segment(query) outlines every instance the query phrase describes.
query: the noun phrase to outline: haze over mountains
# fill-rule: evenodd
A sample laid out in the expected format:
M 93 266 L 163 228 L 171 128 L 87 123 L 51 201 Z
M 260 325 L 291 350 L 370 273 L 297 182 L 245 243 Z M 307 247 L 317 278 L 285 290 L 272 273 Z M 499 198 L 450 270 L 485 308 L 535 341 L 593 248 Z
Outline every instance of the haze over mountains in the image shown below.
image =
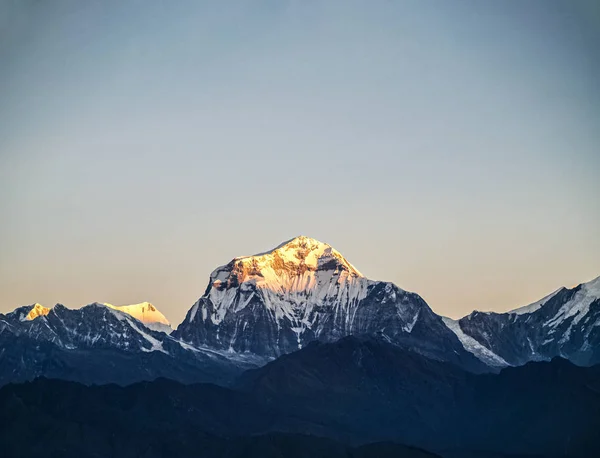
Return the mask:
M 120 456 L 136 456 L 127 441 L 142 441 L 143 434 L 158 435 L 157 425 L 170 422 L 181 430 L 196 429 L 204 434 L 193 447 L 172 431 L 150 442 L 147 456 L 163 456 L 165 451 L 191 457 L 196 446 L 211 444 L 213 456 L 264 456 L 265 448 L 288 456 L 291 450 L 304 450 L 308 456 L 346 456 L 358 453 L 362 444 L 394 441 L 423 448 L 447 456 L 586 456 L 600 447 L 594 439 L 600 417 L 600 343 L 600 278 L 571 289 L 561 288 L 534 304 L 506 313 L 475 312 L 457 321 L 437 315 L 418 294 L 405 291 L 393 284 L 367 279 L 332 246 L 301 235 L 259 255 L 236 258 L 211 273 L 206 290 L 175 330 L 161 312 L 149 302 L 127 306 L 94 303 L 73 311 L 59 304 L 49 309 L 37 303 L 0 316 L 0 387 L 0 397 L 6 409 L 22 419 L 0 429 L 0 440 L 12 447 L 26 441 L 32 424 L 45 430 L 81 428 L 101 444 L 112 436 Z M 153 418 L 149 399 L 134 398 L 139 413 L 123 413 L 122 401 L 140 389 L 154 393 L 165 416 L 143 423 L 141 417 Z M 47 437 L 58 449 L 68 442 L 82 456 L 98 456 L 80 437 L 59 439 Z M 424 456 L 425 451 L 392 446 L 391 456 Z M 236 455 L 225 443 L 258 448 L 257 455 Z M 71 386 L 65 381 L 93 384 L 135 385 L 125 388 Z M 359 456 L 378 456 L 389 445 L 380 445 Z M 65 405 L 77 412 L 76 424 L 62 413 Z M 139 430 L 116 420 L 124 415 L 139 426 Z M 103 420 L 100 424 L 85 417 L 92 412 Z M 183 414 L 180 402 L 190 407 L 194 414 Z M 193 385 L 187 389 L 178 384 L 210 383 L 221 385 Z M 24 456 L 37 456 L 34 443 Z M 320 442 L 313 436 L 322 436 L 333 442 Z M 119 431 L 104 425 L 120 423 Z M 80 402 L 92 407 L 78 411 Z M 30 384 L 12 385 L 43 377 Z M 263 439 L 246 439 L 258 433 Z M 311 440 L 296 435 L 309 433 Z M 540 405 L 547 412 L 540 418 Z M 269 436 L 280 432 L 291 436 Z

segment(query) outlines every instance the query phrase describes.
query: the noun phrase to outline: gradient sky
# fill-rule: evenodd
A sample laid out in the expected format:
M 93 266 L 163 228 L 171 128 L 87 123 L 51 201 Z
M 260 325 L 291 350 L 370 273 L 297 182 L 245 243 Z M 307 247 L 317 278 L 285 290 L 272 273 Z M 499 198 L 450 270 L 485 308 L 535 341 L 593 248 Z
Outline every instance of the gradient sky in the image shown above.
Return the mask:
M 369 278 L 389 281 L 422 295 L 436 312 L 457 318 L 475 309 L 503 311 L 532 302 L 563 285 L 570 286 L 600 276 L 600 10 L 596 1 L 226 1 L 0 1 L 0 313 L 33 302 L 77 307 L 94 301 L 122 304 L 151 301 L 176 324 L 205 289 L 211 271 L 236 256 L 261 252 L 301 233 L 331 244 Z

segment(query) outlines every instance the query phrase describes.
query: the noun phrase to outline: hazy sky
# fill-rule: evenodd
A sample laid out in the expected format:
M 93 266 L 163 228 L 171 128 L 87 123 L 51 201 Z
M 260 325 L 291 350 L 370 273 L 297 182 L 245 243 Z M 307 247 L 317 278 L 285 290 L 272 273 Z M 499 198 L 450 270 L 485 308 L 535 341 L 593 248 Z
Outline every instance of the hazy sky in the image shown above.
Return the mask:
M 0 1 L 0 313 L 33 302 L 77 307 L 94 301 L 124 304 L 150 300 L 176 324 L 206 288 L 210 271 L 234 257 L 263 251 L 301 233 L 332 244 L 369 278 L 389 281 L 422 295 L 436 312 L 458 318 L 474 309 L 503 311 L 532 302 L 557 288 L 587 281 L 600 275 L 600 10 L 595 0 L 585 1 L 223 1 Z

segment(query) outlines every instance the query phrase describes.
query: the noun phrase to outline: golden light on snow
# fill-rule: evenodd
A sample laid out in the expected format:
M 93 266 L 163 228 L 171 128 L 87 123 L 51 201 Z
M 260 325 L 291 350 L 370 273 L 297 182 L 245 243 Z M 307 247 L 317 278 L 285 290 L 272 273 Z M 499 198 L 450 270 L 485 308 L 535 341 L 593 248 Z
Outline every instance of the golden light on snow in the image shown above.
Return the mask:
M 42 316 L 46 315 L 50 312 L 50 308 L 45 307 L 38 303 L 36 303 L 27 315 L 26 318 L 28 320 L 32 320 L 38 317 L 38 316 Z
M 148 302 L 141 302 L 143 303 L 128 305 L 116 306 L 108 303 L 104 303 L 105 306 L 125 313 L 135 318 L 151 328 L 155 327 L 157 325 L 166 327 L 160 330 L 167 332 L 165 328 L 170 328 L 170 323 L 162 313 L 152 304 Z

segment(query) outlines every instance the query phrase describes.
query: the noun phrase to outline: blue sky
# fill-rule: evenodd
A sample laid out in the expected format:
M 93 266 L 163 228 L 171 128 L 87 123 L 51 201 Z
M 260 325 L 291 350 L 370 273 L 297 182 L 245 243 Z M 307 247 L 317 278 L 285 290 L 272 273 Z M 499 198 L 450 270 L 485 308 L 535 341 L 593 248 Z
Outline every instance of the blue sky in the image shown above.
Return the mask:
M 211 270 L 237 256 L 263 251 L 301 233 L 332 244 L 369 278 L 392 281 L 423 296 L 436 312 L 456 317 L 475 309 L 504 311 L 536 300 L 562 285 L 569 286 L 600 276 L 600 11 L 593 1 L 451 2 L 441 1 L 179 1 L 0 2 L 0 253 L 0 312 L 33 302 L 74 307 L 95 301 L 117 304 L 151 301 L 175 323 L 204 291 Z

